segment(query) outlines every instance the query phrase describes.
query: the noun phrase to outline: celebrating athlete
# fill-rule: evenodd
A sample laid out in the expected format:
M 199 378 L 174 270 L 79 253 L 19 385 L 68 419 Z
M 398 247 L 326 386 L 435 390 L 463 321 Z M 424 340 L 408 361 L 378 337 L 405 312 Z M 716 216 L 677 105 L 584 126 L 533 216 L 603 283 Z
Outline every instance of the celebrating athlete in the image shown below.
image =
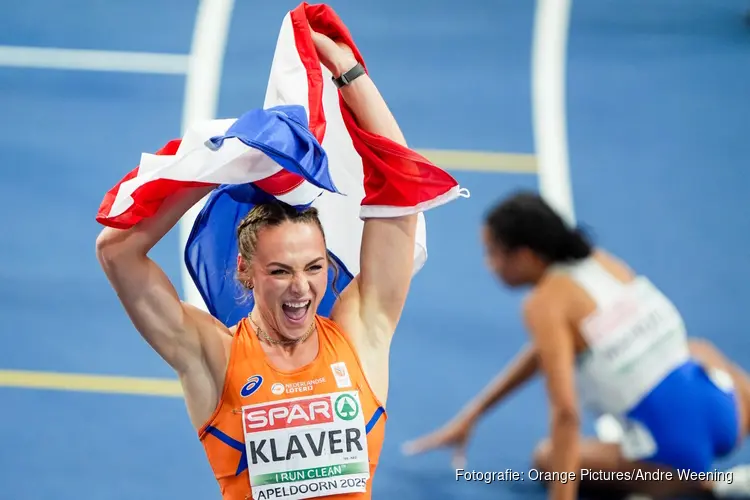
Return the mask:
M 384 434 L 390 343 L 404 306 L 413 272 L 418 208 L 403 216 L 373 216 L 373 210 L 365 219 L 361 243 L 360 272 L 340 294 L 329 318 L 316 314 L 327 289 L 330 262 L 322 223 L 315 208 L 299 209 L 276 200 L 253 207 L 236 229 L 239 251 L 236 270 L 240 283 L 253 294 L 254 306 L 249 316 L 229 328 L 209 314 L 182 301 L 164 272 L 147 256 L 150 250 L 211 187 L 183 189 L 161 206 L 156 214 L 127 229 L 104 228 L 96 242 L 99 261 L 135 327 L 162 358 L 176 371 L 184 391 L 188 414 L 199 435 L 225 500 L 331 497 L 344 499 L 370 497 L 372 477 L 377 466 Z M 349 47 L 317 32 L 310 32 L 318 58 L 332 74 L 341 95 L 362 130 L 379 140 L 389 140 L 389 151 L 407 150 L 403 135 L 378 90 Z M 408 168 L 407 160 L 388 168 Z M 376 179 L 380 187 L 387 186 L 387 177 Z

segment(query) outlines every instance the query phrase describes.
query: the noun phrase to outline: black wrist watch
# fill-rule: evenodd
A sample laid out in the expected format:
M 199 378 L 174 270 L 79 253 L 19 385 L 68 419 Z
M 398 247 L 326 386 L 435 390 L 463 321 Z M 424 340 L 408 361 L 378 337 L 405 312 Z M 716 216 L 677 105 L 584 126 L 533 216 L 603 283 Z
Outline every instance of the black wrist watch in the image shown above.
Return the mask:
M 365 73 L 364 67 L 358 62 L 354 67 L 344 73 L 337 78 L 332 76 L 332 79 L 337 88 L 340 88 L 347 85 Z

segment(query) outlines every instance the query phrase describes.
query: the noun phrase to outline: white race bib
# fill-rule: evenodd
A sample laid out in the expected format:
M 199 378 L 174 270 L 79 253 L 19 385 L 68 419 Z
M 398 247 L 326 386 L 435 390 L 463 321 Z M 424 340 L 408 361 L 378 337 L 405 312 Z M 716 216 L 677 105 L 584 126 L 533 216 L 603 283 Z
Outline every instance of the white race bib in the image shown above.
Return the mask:
M 365 492 L 370 475 L 365 422 L 357 390 L 295 398 L 268 403 L 250 405 L 242 407 L 244 435 L 253 500 L 281 499 L 291 500 L 347 493 Z
M 670 346 L 663 341 L 681 331 L 681 317 L 672 304 L 647 282 L 637 279 L 625 292 L 621 298 L 604 311 L 595 314 L 585 322 L 581 332 L 593 353 L 607 363 L 610 372 L 623 371 L 634 367 L 634 363 L 644 360 L 645 353 L 656 354 L 654 350 Z
M 581 333 L 590 349 L 581 358 L 578 375 L 581 396 L 587 406 L 597 412 L 617 414 L 628 411 L 665 378 L 669 373 L 689 359 L 686 331 L 681 316 L 672 303 L 646 279 L 640 278 L 624 289 L 619 297 L 585 320 L 581 327 Z

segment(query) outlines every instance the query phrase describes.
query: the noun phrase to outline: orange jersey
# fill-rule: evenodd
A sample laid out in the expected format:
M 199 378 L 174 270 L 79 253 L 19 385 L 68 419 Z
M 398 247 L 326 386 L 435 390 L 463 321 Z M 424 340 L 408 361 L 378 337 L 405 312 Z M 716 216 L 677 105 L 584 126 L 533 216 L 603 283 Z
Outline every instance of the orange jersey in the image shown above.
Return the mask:
M 372 481 L 384 439 L 386 414 L 365 378 L 357 355 L 345 333 L 331 320 L 316 315 L 319 350 L 317 357 L 307 366 L 292 372 L 281 371 L 271 366 L 247 318 L 240 322 L 234 336 L 223 391 L 214 414 L 198 432 L 224 500 L 323 498 L 341 500 L 370 498 Z

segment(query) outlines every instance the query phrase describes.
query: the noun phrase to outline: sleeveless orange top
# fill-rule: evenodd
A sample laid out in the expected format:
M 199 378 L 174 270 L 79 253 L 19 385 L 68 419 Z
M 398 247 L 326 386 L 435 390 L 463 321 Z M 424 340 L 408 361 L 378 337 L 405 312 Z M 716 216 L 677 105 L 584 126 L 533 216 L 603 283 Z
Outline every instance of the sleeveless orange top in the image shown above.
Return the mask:
M 224 500 L 327 498 L 342 500 L 371 498 L 371 485 L 384 439 L 386 414 L 365 378 L 358 356 L 346 335 L 335 322 L 316 315 L 319 349 L 317 357 L 307 366 L 292 372 L 281 371 L 271 366 L 247 318 L 239 323 L 234 336 L 223 390 L 216 411 L 198 432 Z

